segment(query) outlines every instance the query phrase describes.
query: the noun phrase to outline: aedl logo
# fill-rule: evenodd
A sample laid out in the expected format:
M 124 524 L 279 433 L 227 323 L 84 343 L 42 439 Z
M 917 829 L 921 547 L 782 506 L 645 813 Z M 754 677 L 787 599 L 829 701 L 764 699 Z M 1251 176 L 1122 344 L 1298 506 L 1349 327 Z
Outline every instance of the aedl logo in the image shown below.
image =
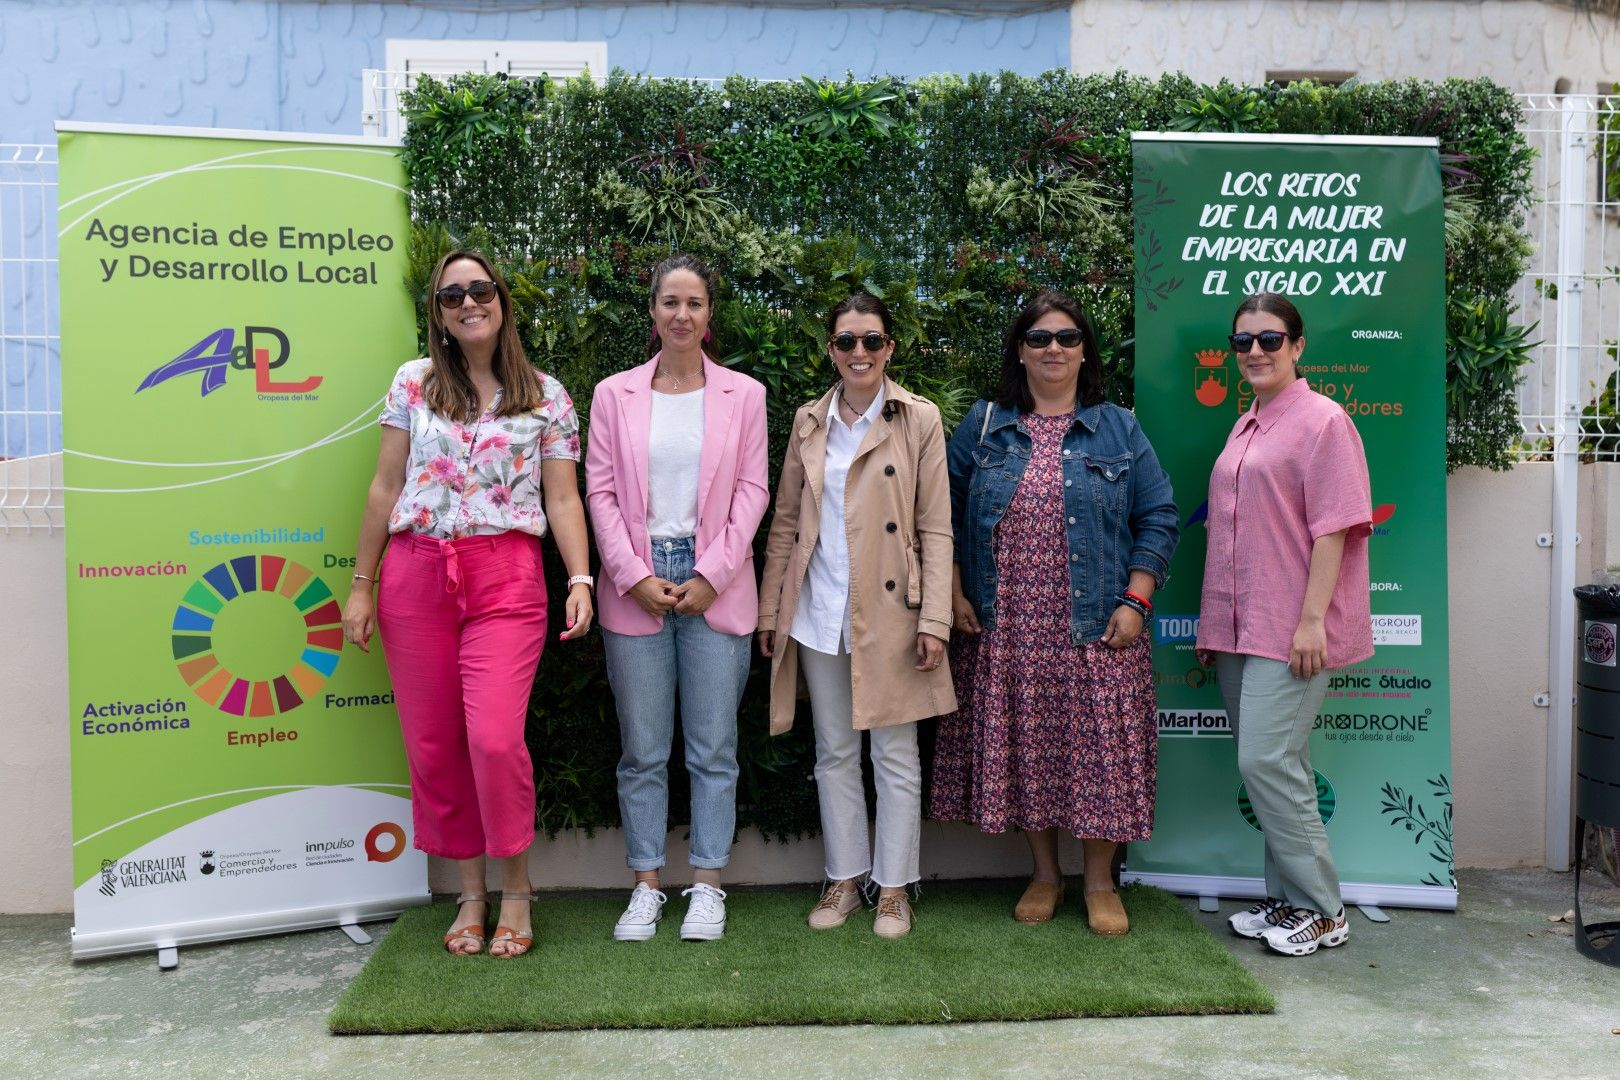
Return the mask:
M 171 379 L 194 373 L 201 373 L 201 396 L 205 397 L 223 386 L 229 369 L 254 370 L 256 391 L 262 395 L 291 395 L 309 393 L 322 383 L 323 376 L 315 375 L 296 381 L 276 381 L 271 378 L 271 371 L 286 364 L 291 354 L 290 340 L 285 333 L 274 327 L 249 325 L 243 328 L 239 345 L 236 329 L 228 327 L 210 333 L 180 355 L 157 368 L 145 377 L 137 388 L 136 393 L 149 389 Z M 268 343 L 273 338 L 277 355 L 272 359 Z

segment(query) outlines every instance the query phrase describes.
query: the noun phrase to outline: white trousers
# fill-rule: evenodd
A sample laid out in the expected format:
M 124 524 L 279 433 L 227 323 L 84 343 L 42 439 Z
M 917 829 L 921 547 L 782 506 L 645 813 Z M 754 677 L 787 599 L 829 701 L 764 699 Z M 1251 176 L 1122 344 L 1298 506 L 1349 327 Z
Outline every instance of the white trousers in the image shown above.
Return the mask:
M 870 871 L 871 880 L 881 887 L 902 887 L 918 880 L 921 806 L 921 770 L 915 723 L 873 728 L 869 733 L 877 802 L 875 841 L 870 840 L 866 800 L 861 767 L 862 733 L 853 727 L 851 658 L 845 651 L 833 656 L 798 644 L 799 661 L 811 697 L 817 756 L 815 771 L 823 833 L 826 877 L 830 880 L 858 879 Z

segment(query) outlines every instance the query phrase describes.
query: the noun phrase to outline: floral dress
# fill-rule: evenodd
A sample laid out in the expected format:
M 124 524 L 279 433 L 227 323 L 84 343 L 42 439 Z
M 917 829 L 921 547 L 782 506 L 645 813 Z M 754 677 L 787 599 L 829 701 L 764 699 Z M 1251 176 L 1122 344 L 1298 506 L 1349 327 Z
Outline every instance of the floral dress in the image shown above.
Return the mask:
M 390 515 L 389 532 L 415 531 L 441 540 L 514 530 L 544 536 L 548 527 L 541 502 L 540 462 L 548 457 L 579 461 L 580 447 L 577 418 L 569 395 L 558 381 L 541 373 L 544 404 L 532 412 L 503 417 L 494 414 L 502 397 L 498 394 L 491 409 L 469 425 L 437 415 L 427 406 L 421 389 L 432 361 L 420 358 L 401 365 L 386 397 L 379 423 L 407 431 L 411 437 L 405 484 Z
M 977 638 L 958 637 L 951 657 L 960 709 L 938 723 L 929 816 L 937 819 L 970 821 L 986 832 L 1059 828 L 1081 837 L 1125 842 L 1149 838 L 1155 795 L 1157 736 L 1150 639 L 1147 633 L 1121 651 L 1097 642 L 1072 645 L 1067 536 L 1063 513 L 1062 441 L 1074 417 L 1026 414 L 1022 419 L 1033 441 L 1031 459 L 994 537 L 998 581 L 994 626 Z

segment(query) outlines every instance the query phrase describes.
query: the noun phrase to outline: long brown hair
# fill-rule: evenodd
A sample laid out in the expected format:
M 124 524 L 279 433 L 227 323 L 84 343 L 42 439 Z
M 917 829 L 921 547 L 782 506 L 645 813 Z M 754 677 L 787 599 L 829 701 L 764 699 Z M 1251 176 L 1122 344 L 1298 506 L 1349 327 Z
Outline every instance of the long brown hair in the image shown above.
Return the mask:
M 435 265 L 428 287 L 428 354 L 432 365 L 423 385 L 423 398 L 434 413 L 466 423 L 478 420 L 480 404 L 458 341 L 449 333 L 436 295 L 447 267 L 458 260 L 477 262 L 497 289 L 502 322 L 492 366 L 503 392 L 497 415 L 510 416 L 533 411 L 545 404 L 540 374 L 527 360 L 513 315 L 510 288 L 488 258 L 480 252 L 462 249 L 449 252 Z

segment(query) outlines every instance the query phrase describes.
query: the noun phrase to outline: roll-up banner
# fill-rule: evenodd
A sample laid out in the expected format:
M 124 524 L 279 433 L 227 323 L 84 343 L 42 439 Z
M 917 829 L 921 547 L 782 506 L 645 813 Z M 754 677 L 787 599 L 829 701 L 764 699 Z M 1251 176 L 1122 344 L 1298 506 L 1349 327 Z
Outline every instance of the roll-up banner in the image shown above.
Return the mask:
M 427 899 L 425 857 L 414 849 L 406 763 L 382 655 L 344 647 L 341 623 L 365 489 L 375 462 L 380 399 L 397 364 L 415 354 L 413 309 L 404 287 L 408 212 L 397 146 L 378 140 L 59 124 L 59 227 L 74 891 L 73 957 L 79 958 L 380 918 Z
M 1304 316 L 1307 345 L 1300 367 L 1313 388 L 1341 405 L 1356 423 L 1366 448 L 1374 506 L 1370 554 L 1375 656 L 1368 662 L 1335 672 L 1309 747 L 1319 802 L 1348 903 L 1454 909 L 1445 517 L 1445 278 L 1441 168 L 1433 139 L 1165 134 L 1143 133 L 1133 137 L 1136 252 L 1136 412 L 1174 484 L 1183 530 L 1169 581 L 1155 598 L 1154 646 L 1159 725 L 1158 800 L 1153 838 L 1129 848 L 1129 876 L 1185 893 L 1246 897 L 1263 895 L 1261 835 L 1236 768 L 1235 750 L 1214 673 L 1193 657 L 1206 543 L 1206 497 L 1211 467 L 1234 424 L 1253 399 L 1226 341 L 1241 297 L 1261 290 L 1288 295 Z

